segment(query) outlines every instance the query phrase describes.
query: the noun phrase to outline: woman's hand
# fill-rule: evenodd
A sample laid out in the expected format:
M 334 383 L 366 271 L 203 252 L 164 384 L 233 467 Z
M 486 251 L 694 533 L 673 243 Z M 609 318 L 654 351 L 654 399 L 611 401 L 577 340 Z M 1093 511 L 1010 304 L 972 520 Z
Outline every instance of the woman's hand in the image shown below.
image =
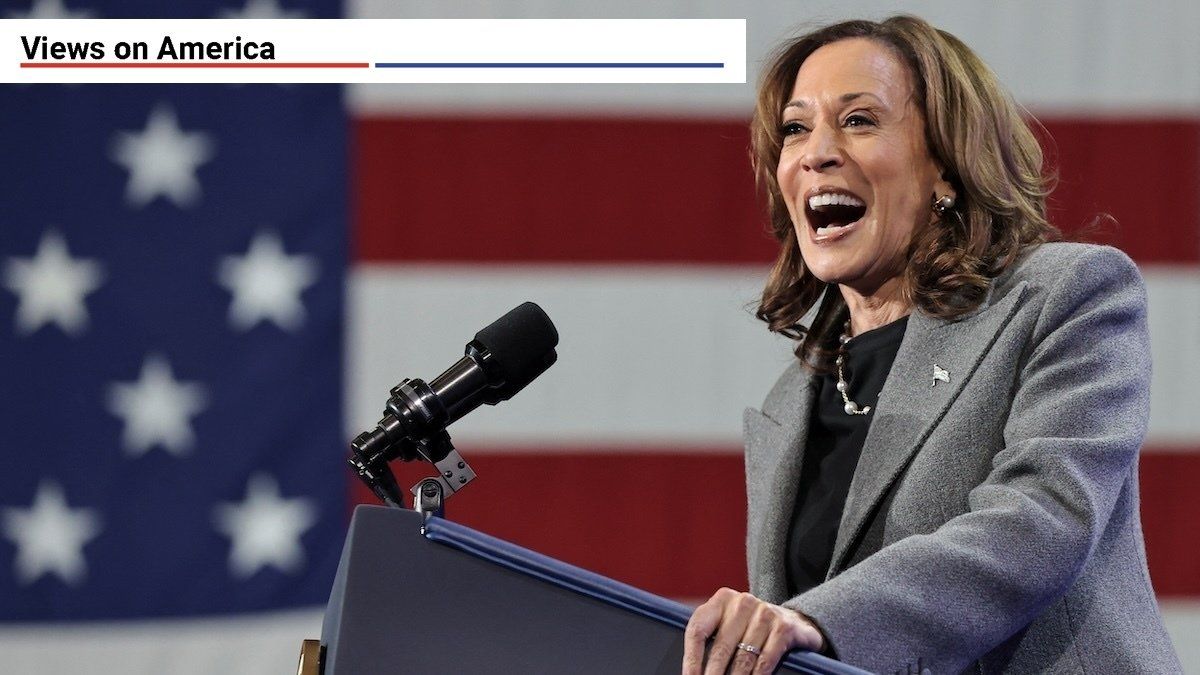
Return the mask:
M 824 648 L 824 637 L 812 622 L 798 612 L 762 601 L 748 593 L 722 588 L 694 611 L 685 633 L 683 675 L 719 675 L 726 672 L 733 673 L 772 673 L 788 650 L 799 648 L 820 651 Z M 713 641 L 705 664 L 705 641 L 711 637 Z

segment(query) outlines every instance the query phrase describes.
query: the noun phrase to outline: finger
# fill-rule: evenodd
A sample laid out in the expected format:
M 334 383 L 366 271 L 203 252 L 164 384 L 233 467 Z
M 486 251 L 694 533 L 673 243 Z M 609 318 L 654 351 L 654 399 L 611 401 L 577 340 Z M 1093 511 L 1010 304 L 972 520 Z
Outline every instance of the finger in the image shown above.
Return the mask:
M 722 590 L 715 594 L 710 600 L 695 609 L 685 630 L 684 643 L 683 675 L 700 675 L 704 657 L 705 644 L 707 640 L 716 630 L 723 612 L 724 601 Z
M 762 648 L 762 653 L 756 665 L 755 673 L 772 673 L 790 650 L 798 648 L 818 651 L 821 647 L 822 638 L 818 629 L 808 620 L 800 614 L 794 614 L 775 622 Z M 784 612 L 791 612 L 785 608 Z
M 801 648 L 819 652 L 823 650 L 825 638 L 813 620 L 797 611 L 789 617 L 795 620 L 787 622 L 792 625 L 792 642 L 793 648 Z
M 740 642 L 752 647 L 760 649 L 766 641 L 772 629 L 772 625 L 777 618 L 775 611 L 768 605 L 764 603 L 757 607 L 749 622 L 745 632 Z M 732 661 L 729 672 L 732 675 L 749 675 L 760 660 L 761 654 L 735 646 L 737 652 Z
M 765 641 L 761 649 L 762 653 L 756 661 L 754 673 L 759 674 L 766 674 L 773 673 L 784 656 L 791 648 L 783 630 L 776 630 L 771 632 Z
M 736 644 L 741 642 L 747 626 L 756 609 L 762 602 L 748 593 L 741 593 L 725 603 L 725 609 L 709 650 L 704 671 L 705 675 L 723 675 L 737 651 Z

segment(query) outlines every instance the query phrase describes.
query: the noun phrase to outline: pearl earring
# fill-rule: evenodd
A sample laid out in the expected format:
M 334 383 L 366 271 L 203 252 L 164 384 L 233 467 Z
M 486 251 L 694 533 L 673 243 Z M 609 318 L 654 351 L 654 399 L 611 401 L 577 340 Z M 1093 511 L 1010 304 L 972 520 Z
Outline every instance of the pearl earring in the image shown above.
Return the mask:
M 943 216 L 947 210 L 953 208 L 956 202 L 955 197 L 951 195 L 947 195 L 940 198 L 935 199 L 932 208 L 937 214 L 939 216 Z

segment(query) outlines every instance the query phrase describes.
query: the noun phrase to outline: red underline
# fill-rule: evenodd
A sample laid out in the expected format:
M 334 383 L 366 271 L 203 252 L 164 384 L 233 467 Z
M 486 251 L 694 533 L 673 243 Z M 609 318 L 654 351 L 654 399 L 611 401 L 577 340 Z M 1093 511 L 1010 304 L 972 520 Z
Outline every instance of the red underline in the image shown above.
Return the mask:
M 120 63 L 94 62 L 20 62 L 20 68 L 368 68 L 370 63 L 346 62 L 265 62 L 261 63 L 243 62 L 208 63 L 198 62 L 162 63 L 158 62 L 144 63 L 124 62 Z

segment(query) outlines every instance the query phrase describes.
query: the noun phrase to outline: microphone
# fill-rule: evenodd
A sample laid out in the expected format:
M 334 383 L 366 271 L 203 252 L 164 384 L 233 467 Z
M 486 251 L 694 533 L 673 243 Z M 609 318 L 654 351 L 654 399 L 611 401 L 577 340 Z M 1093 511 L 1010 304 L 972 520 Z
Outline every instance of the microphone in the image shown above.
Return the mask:
M 420 379 L 405 379 L 392 389 L 382 418 L 374 429 L 361 434 L 350 444 L 355 455 L 370 463 L 395 459 L 410 461 L 420 456 L 415 442 L 437 436 L 451 424 L 483 404 L 494 405 L 511 398 L 556 362 L 557 330 L 548 316 L 536 303 L 526 301 L 476 333 L 465 349 L 465 356 L 428 383 Z

